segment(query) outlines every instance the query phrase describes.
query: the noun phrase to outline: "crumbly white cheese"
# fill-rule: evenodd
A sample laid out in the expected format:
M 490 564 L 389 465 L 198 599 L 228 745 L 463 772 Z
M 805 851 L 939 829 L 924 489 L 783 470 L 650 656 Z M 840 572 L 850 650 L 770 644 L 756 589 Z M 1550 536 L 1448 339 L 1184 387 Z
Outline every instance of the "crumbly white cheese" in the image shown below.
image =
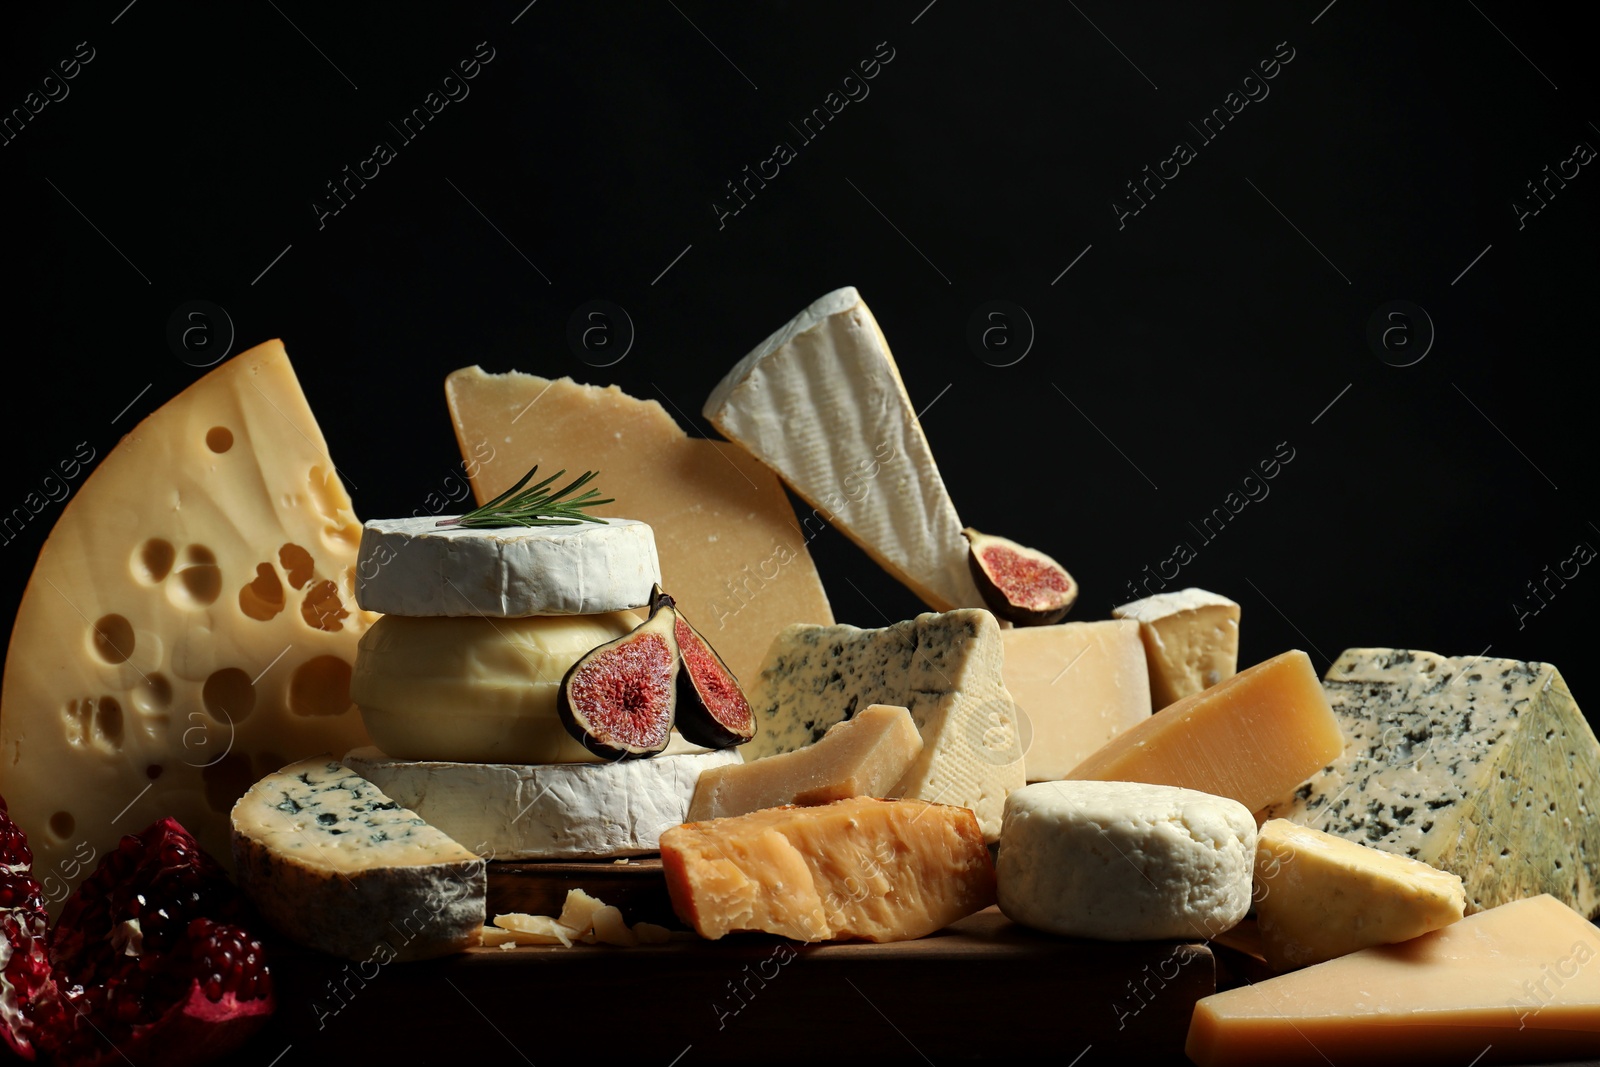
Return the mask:
M 636 520 L 620 518 L 568 526 L 481 528 L 437 525 L 437 518 L 427 516 L 367 521 L 363 529 L 356 572 L 356 600 L 366 610 L 406 616 L 486 616 L 502 618 L 544 615 L 581 615 L 622 610 L 647 604 L 652 586 L 660 581 L 660 567 L 651 527 Z
M 1250 907 L 1257 832 L 1253 815 L 1237 801 L 1179 787 L 1122 782 L 1041 782 L 1013 792 L 1007 799 L 997 867 L 999 906 L 1015 922 L 1056 934 L 1112 940 L 1196 939 L 1213 937 L 1239 923 Z
M 484 858 L 502 860 L 614 858 L 658 852 L 661 832 L 684 821 L 702 770 L 742 762 L 737 749 L 660 755 L 653 758 L 604 763 L 529 765 L 395 760 L 370 746 L 347 753 L 344 764 Z

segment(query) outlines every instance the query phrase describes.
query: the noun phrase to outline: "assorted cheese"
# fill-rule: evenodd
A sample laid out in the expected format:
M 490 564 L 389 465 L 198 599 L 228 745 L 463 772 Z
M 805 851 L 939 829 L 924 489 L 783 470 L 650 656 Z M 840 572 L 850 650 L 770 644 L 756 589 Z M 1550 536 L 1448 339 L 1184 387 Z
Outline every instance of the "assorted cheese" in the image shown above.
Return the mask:
M 1146 650 L 1151 694 L 1156 710 L 1222 682 L 1236 673 L 1241 606 L 1225 597 L 1194 587 L 1158 594 L 1113 608 L 1112 617 L 1137 621 Z
M 1040 782 L 1015 791 L 1007 799 L 997 867 L 999 906 L 1011 920 L 1055 934 L 1111 940 L 1204 939 L 1221 934 L 1242 920 L 1250 907 L 1257 832 L 1252 812 L 1237 801 L 1178 787 L 1127 782 Z
M 1284 971 L 1331 959 L 1366 947 L 1409 940 L 1462 919 L 1466 904 L 1461 878 L 1412 859 L 1387 853 L 1278 818 L 1260 826 L 1255 864 L 1256 917 L 1264 958 L 1275 969 Z
M 721 432 L 778 473 L 814 510 L 813 518 L 834 525 L 935 610 L 985 606 L 968 567 L 969 549 L 960 523 L 882 330 L 855 289 L 848 286 L 823 295 L 751 351 L 719 383 L 705 403 L 702 414 Z
M 660 851 L 675 914 L 702 936 L 713 940 L 735 931 L 766 931 L 801 941 L 856 939 L 883 942 L 921 937 L 994 903 L 995 877 L 990 855 L 973 813 L 967 808 L 908 800 L 853 798 L 818 807 L 779 807 L 730 818 L 684 824 L 663 834 Z
M 925 746 L 908 709 L 874 703 L 851 718 L 833 725 L 816 743 L 791 752 L 772 755 L 756 761 L 709 768 L 701 773 L 687 817 L 677 821 L 696 821 L 737 815 L 788 804 L 817 805 L 858 796 L 880 797 L 890 795 Z
M 1122 780 L 1182 786 L 1235 799 L 1254 811 L 1288 795 L 1305 777 L 1334 760 L 1344 748 L 1343 736 L 1306 653 L 1294 649 L 1264 661 L 1204 691 L 1178 701 L 1113 739 L 1072 771 L 1070 778 L 1107 781 Z

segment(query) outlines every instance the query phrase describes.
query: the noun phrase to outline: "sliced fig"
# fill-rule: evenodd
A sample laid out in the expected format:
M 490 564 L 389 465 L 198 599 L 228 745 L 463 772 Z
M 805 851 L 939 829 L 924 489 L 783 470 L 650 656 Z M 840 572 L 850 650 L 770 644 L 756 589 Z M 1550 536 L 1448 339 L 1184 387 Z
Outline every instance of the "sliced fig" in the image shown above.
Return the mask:
M 967 528 L 962 531 L 969 543 L 969 562 L 975 582 L 986 603 L 995 614 L 1018 625 L 1048 625 L 1061 621 L 1078 596 L 1079 586 L 1066 569 L 1048 555 L 1005 538 Z
M 608 759 L 646 758 L 662 751 L 668 744 L 676 710 L 676 682 L 681 667 L 672 614 L 655 614 L 624 636 L 597 646 L 577 661 L 565 674 L 558 693 L 557 710 L 566 730 L 589 751 Z
M 653 590 L 650 605 L 652 618 L 661 615 L 671 615 L 681 663 L 677 684 L 677 729 L 685 740 L 707 748 L 726 748 L 744 744 L 752 739 L 756 730 L 756 720 L 737 679 L 709 643 L 685 618 L 672 599 L 657 585 Z

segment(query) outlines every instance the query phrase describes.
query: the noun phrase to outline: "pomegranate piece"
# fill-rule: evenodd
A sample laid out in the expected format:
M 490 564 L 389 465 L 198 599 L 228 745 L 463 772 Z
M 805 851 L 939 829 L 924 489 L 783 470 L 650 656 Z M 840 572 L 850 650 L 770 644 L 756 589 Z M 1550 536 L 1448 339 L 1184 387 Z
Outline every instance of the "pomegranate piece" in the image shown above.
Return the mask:
M 1048 625 L 1061 621 L 1077 598 L 1079 587 L 1067 570 L 1048 555 L 1005 538 L 967 528 L 962 531 L 969 543 L 969 564 L 975 582 L 991 612 L 1017 625 Z
M 33 1060 L 39 1052 L 49 1052 L 65 1024 L 65 1010 L 52 974 L 47 952 L 48 924 L 41 888 L 31 872 L 33 858 L 25 835 L 10 817 L 4 799 L 0 797 L 0 1035 L 14 1052 L 25 1060 Z
M 592 753 L 612 760 L 653 756 L 668 746 L 676 709 L 676 683 L 681 663 L 671 615 L 654 613 L 651 618 L 620 638 L 599 645 L 579 659 L 567 672 L 558 691 L 557 711 L 568 732 Z
M 725 748 L 744 744 L 753 738 L 757 726 L 750 705 L 736 678 L 709 643 L 683 616 L 673 600 L 656 585 L 651 600 L 652 619 L 658 611 L 671 614 L 681 662 L 677 683 L 677 711 L 675 723 L 680 734 L 688 741 L 709 748 Z

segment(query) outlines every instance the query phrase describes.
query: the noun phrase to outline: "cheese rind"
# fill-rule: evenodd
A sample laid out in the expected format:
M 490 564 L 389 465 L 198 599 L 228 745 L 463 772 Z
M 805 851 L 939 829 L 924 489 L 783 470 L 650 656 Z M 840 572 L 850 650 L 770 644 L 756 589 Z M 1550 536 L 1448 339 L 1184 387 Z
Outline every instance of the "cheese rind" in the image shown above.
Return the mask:
M 903 707 L 875 704 L 830 728 L 818 742 L 792 752 L 771 755 L 751 763 L 735 763 L 710 769 L 700 776 L 685 822 L 747 814 L 760 809 L 790 804 L 812 806 L 857 796 L 886 796 L 898 783 L 924 747 L 911 713 Z
M 1113 608 L 1113 618 L 1137 620 L 1145 646 L 1153 702 L 1156 710 L 1215 685 L 1236 673 L 1241 606 L 1227 598 L 1192 586 L 1179 591 L 1162 593 Z
M 600 763 L 517 765 L 392 759 L 376 748 L 365 747 L 346 754 L 344 765 L 381 788 L 383 792 L 482 857 L 497 860 L 567 860 L 615 858 L 657 852 L 662 832 L 685 821 L 698 780 L 704 773 L 741 763 L 737 750 L 668 752 L 650 759 Z
M 1566 1061 L 1593 1057 L 1600 1044 L 1600 936 L 1591 924 L 1547 894 L 1497 907 L 1407 942 L 1365 949 L 1324 963 L 1206 997 L 1195 1006 L 1185 1051 L 1199 1067 L 1283 1067 L 1370 1062 L 1462 1065 L 1476 1061 L 1492 1045 L 1495 1062 Z
M 1347 649 L 1328 670 L 1323 687 L 1349 742 L 1290 797 L 1266 813 L 1420 861 L 1462 876 L 1471 912 L 1547 892 L 1589 918 L 1600 914 L 1600 825 L 1588 803 L 1600 790 L 1600 745 L 1557 669 L 1550 664 L 1484 657 L 1445 657 L 1417 650 Z
M 1059 780 L 1118 734 L 1146 720 L 1151 712 L 1149 681 L 1138 624 L 1128 619 L 1015 628 L 1003 631 L 1005 686 L 1018 703 L 1023 729 L 1026 775 L 1029 781 Z
M 352 586 L 359 523 L 281 342 L 269 341 L 225 361 L 148 416 L 117 443 L 64 507 L 38 558 L 13 626 L 0 707 L 0 792 L 29 834 L 37 875 L 54 906 L 95 866 L 83 858 L 113 852 L 122 833 L 165 816 L 177 818 L 209 852 L 228 862 L 230 808 L 252 781 L 295 758 L 366 743 L 367 737 L 347 690 L 358 637 L 373 618 L 355 608 Z
M 878 324 L 855 289 L 847 286 L 820 297 L 736 364 L 709 395 L 702 412 L 720 431 L 777 472 L 791 488 L 935 610 L 985 606 L 968 566 L 968 544 L 896 364 Z
M 1281 971 L 1318 963 L 1370 946 L 1405 941 L 1456 922 L 1464 916 L 1465 898 L 1461 878 L 1417 861 L 1375 849 L 1281 819 L 1271 819 L 1260 827 L 1255 863 L 1255 890 L 1258 927 L 1265 962 Z
M 484 861 L 353 772 L 327 758 L 306 760 L 260 779 L 232 808 L 233 854 L 241 887 L 275 928 L 300 944 L 357 961 L 422 959 L 458 951 L 477 944 L 485 918 L 487 875 Z
M 791 623 L 832 623 L 833 615 L 807 546 L 824 525 L 818 518 L 799 522 L 777 476 L 736 444 L 689 437 L 660 402 L 628 396 L 614 386 L 600 387 L 518 373 L 490 374 L 474 366 L 450 373 L 444 387 L 465 466 L 479 503 L 507 489 L 536 462 L 544 469 L 600 470 L 596 482 L 615 503 L 587 509 L 598 516 L 628 515 L 652 526 L 664 585 L 682 612 L 712 644 L 736 677 L 747 682 L 755 676 L 772 635 Z
M 1054 934 L 1110 940 L 1146 940 L 1213 937 L 1236 925 L 1249 911 L 1257 829 L 1251 812 L 1239 802 L 1187 789 L 1130 782 L 1046 782 L 1026 786 L 1008 796 L 997 869 L 1000 908 L 1011 920 Z
M 1344 739 L 1306 653 L 1293 649 L 1257 664 L 1209 689 L 1176 702 L 1113 739 L 1072 771 L 1071 779 L 1111 781 L 1120 780 L 1182 786 L 1236 799 L 1254 811 L 1289 795 L 1298 781 L 1335 758 L 1344 748 Z
M 1003 645 L 996 619 L 986 610 L 959 609 L 944 613 L 926 613 L 881 629 L 862 629 L 846 625 L 789 627 L 774 639 L 758 679 L 747 691 L 759 730 L 746 748 L 746 759 L 795 750 L 819 739 L 829 727 L 873 703 L 908 707 L 925 745 L 903 779 L 892 790 L 893 795 L 966 806 L 975 811 L 987 839 L 997 841 L 1005 794 L 1024 784 L 1024 766 L 1015 703 L 1003 683 Z
M 994 869 L 971 810 L 919 801 L 853 798 L 818 807 L 784 807 L 676 827 L 662 836 L 663 867 L 675 912 L 702 936 L 713 940 L 739 930 L 766 931 L 802 941 L 854 939 L 883 942 L 923 937 L 994 902 Z
M 439 525 L 433 516 L 369 520 L 363 528 L 356 574 L 356 599 L 365 610 L 404 616 L 485 616 L 497 618 L 604 613 L 638 607 L 648 603 L 651 588 L 662 579 L 651 527 L 640 521 L 620 518 L 563 526 L 484 528 Z

